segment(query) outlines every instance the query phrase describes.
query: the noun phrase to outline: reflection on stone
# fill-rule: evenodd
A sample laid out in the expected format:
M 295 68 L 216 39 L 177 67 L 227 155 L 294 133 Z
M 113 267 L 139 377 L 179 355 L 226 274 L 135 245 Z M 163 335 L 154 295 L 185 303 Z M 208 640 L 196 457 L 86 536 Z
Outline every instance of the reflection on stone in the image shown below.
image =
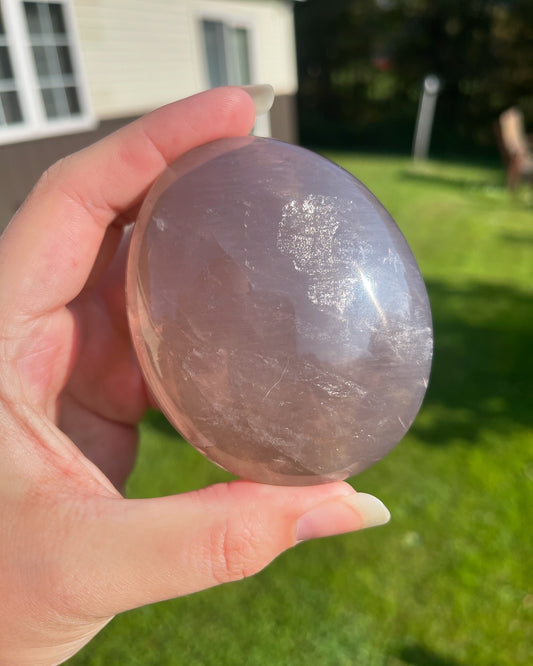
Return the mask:
M 128 270 L 128 308 L 134 344 L 147 382 L 164 412 L 184 437 L 210 459 L 238 476 L 266 483 L 301 485 L 347 478 L 381 459 L 404 435 L 419 410 L 427 385 L 432 353 L 431 313 L 423 280 L 405 239 L 387 212 L 363 185 L 336 165 L 302 148 L 266 139 L 247 137 L 219 140 L 190 152 L 167 169 L 148 195 L 133 233 Z

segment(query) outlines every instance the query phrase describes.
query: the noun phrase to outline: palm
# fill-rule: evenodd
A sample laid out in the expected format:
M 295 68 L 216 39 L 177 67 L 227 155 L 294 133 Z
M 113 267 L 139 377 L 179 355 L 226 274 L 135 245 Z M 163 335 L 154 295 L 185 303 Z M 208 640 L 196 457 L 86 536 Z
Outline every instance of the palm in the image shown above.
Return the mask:
M 75 361 L 59 401 L 59 424 L 86 456 L 98 466 L 117 488 L 121 489 L 134 463 L 137 441 L 137 424 L 148 405 L 147 394 L 131 344 L 126 313 L 124 283 L 127 243 L 125 238 L 111 263 L 95 283 L 87 287 L 70 306 L 75 322 L 73 345 L 76 349 Z

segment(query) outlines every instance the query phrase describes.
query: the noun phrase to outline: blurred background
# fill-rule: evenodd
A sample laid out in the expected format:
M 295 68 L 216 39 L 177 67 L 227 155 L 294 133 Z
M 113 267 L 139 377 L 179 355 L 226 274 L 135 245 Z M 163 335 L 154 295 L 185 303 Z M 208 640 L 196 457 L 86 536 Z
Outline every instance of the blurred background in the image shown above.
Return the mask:
M 59 0 L 55 2 L 0 0 L 0 227 L 6 224 L 41 172 L 54 160 L 91 142 L 151 108 L 215 85 L 270 82 L 277 97 L 271 113 L 257 121 L 256 132 L 315 148 L 360 178 L 391 212 L 413 249 L 427 284 L 435 325 L 435 360 L 427 397 L 414 426 L 396 449 L 372 469 L 351 480 L 357 489 L 378 495 L 392 511 L 391 524 L 375 530 L 299 545 L 252 579 L 118 616 L 71 664 L 94 666 L 116 664 L 162 665 L 331 666 L 515 666 L 533 663 L 533 501 L 533 414 L 531 394 L 533 321 L 533 254 L 532 161 L 527 131 L 533 131 L 533 2 L 529 0 L 153 0 Z M 182 492 L 230 478 L 182 441 L 161 415 L 151 411 L 142 424 L 139 461 L 127 489 L 130 497 L 144 497 Z
M 533 122 L 533 55 L 528 45 L 533 43 L 533 3 L 528 0 L 387 0 L 311 0 L 295 5 L 298 43 L 300 117 L 302 141 L 330 145 L 335 142 L 344 148 L 348 140 L 359 149 L 409 153 L 422 82 L 429 73 L 441 79 L 432 140 L 433 153 L 440 156 L 497 157 L 494 125 L 500 113 L 509 107 L 519 106 L 529 122 Z

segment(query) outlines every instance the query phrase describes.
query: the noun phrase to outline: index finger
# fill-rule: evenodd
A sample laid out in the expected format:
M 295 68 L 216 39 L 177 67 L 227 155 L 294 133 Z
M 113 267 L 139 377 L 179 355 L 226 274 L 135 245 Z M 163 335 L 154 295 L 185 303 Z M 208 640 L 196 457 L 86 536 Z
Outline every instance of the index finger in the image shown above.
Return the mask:
M 91 146 L 56 163 L 44 174 L 23 206 L 13 219 L 0 240 L 0 310 L 5 316 L 12 312 L 32 317 L 51 312 L 67 304 L 79 294 L 91 271 L 107 228 L 112 223 L 138 204 L 154 180 L 168 164 L 192 148 L 218 138 L 247 134 L 252 128 L 255 116 L 252 98 L 240 88 L 230 87 L 211 90 L 160 108 Z

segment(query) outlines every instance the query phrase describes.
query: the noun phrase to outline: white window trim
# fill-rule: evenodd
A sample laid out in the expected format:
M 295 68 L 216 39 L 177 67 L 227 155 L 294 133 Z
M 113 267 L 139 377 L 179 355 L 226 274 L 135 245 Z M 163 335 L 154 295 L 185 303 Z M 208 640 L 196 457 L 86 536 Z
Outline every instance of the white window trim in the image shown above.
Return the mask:
M 72 6 L 72 0 L 52 0 L 63 5 L 66 29 L 69 40 L 70 52 L 81 112 L 73 117 L 48 119 L 46 115 L 39 90 L 39 85 L 34 62 L 31 53 L 30 37 L 27 29 L 22 0 L 0 0 L 5 29 L 8 41 L 12 67 L 17 85 L 19 100 L 24 120 L 20 123 L 0 127 L 0 145 L 53 136 L 62 135 L 93 129 L 97 126 L 97 121 L 91 106 L 88 85 L 81 56 L 80 41 Z M 33 0 L 41 3 L 45 0 Z
M 257 44 L 257 30 L 252 19 L 235 13 L 222 10 L 206 9 L 195 12 L 194 17 L 198 48 L 199 59 L 203 75 L 203 87 L 206 89 L 210 87 L 209 70 L 205 48 L 202 26 L 203 21 L 221 22 L 233 28 L 243 28 L 247 30 L 248 38 L 250 78 L 251 84 L 260 83 L 257 79 L 257 63 L 259 55 Z M 270 113 L 265 114 L 257 117 L 253 131 L 254 136 L 271 137 Z

